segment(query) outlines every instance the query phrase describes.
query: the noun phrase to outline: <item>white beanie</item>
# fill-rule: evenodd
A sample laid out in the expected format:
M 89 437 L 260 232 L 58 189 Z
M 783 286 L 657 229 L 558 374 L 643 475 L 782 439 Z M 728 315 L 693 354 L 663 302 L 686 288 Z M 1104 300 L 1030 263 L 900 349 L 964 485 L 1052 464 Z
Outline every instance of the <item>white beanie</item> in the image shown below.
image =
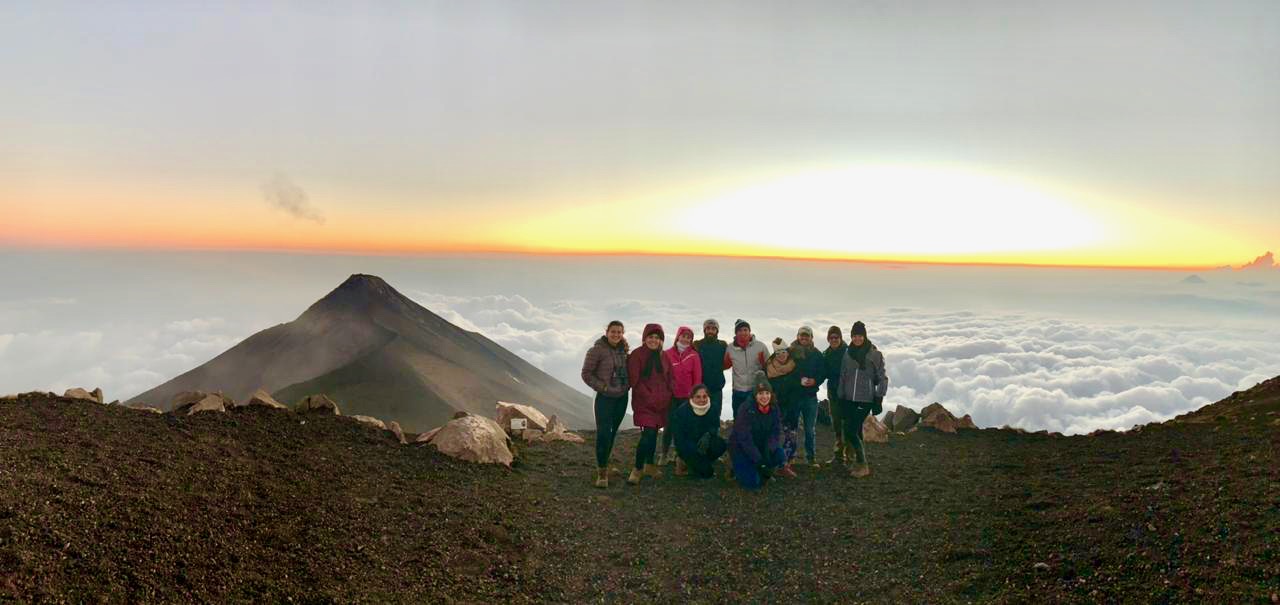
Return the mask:
M 776 354 L 782 351 L 786 351 L 789 352 L 789 346 L 784 339 L 778 338 L 773 339 L 773 353 Z

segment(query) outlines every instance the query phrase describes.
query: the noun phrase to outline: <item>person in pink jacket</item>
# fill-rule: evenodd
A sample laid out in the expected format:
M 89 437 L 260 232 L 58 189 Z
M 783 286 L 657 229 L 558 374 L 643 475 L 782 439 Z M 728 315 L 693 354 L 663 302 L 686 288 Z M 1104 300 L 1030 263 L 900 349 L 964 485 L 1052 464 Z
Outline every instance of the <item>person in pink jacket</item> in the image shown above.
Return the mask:
M 677 474 L 682 474 L 676 455 L 669 455 L 674 435 L 671 430 L 674 413 L 681 405 L 689 400 L 694 386 L 702 383 L 702 371 L 700 354 L 693 346 L 694 334 L 691 328 L 682 325 L 677 331 L 675 344 L 664 352 L 665 357 L 669 360 L 672 371 L 672 391 L 673 401 L 668 410 L 668 415 L 663 433 L 661 453 L 657 460 L 658 466 L 671 462 L 677 462 Z

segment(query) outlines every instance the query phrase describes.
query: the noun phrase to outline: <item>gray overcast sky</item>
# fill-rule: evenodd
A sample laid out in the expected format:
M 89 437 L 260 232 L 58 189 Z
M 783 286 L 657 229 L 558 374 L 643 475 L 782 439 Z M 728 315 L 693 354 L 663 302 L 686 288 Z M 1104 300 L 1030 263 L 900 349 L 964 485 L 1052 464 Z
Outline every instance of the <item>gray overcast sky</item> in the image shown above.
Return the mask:
M 274 171 L 297 175 L 341 226 L 343 208 L 370 208 L 387 216 L 460 205 L 500 212 L 616 193 L 741 180 L 751 175 L 863 161 L 963 164 L 1132 201 L 1138 211 L 1164 211 L 1240 233 L 1259 254 L 1267 231 L 1280 231 L 1280 2 L 1116 2 L 1038 2 L 643 3 L 575 2 L 318 3 L 314 2 L 108 3 L 7 2 L 0 6 L 0 83 L 0 176 L 0 197 L 76 207 L 89 189 L 111 200 L 132 199 L 132 184 L 145 183 L 185 193 L 171 205 L 179 219 L 204 200 L 255 187 Z

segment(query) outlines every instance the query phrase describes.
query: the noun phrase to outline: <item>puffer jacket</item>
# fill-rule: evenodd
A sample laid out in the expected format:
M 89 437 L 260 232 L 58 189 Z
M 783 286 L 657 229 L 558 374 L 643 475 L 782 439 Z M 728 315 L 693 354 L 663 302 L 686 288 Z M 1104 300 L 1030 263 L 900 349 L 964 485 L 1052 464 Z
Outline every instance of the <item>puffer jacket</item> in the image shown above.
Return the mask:
M 745 349 L 737 346 L 736 342 L 731 342 L 729 346 L 729 355 L 732 367 L 732 390 L 737 391 L 752 391 L 755 386 L 755 375 L 757 371 L 763 370 L 769 355 L 767 346 L 753 336 Z
M 876 398 L 883 398 L 887 392 L 888 380 L 885 369 L 884 357 L 875 345 L 871 345 L 871 349 L 866 356 L 866 369 L 861 369 L 857 361 L 846 353 L 843 357 L 839 382 L 839 391 L 840 399 L 850 401 L 870 403 L 874 402 Z
M 661 362 L 661 373 L 655 368 L 647 378 L 643 374 L 643 370 L 652 352 L 649 348 L 641 346 L 631 352 L 628 358 L 628 373 L 632 388 L 632 398 L 631 402 L 635 426 L 643 428 L 661 428 L 666 426 L 666 418 L 673 399 L 672 388 L 673 372 L 668 357 L 660 351 L 658 356 Z
M 601 336 L 587 352 L 581 372 L 581 377 L 585 384 L 597 392 L 614 398 L 626 394 L 630 385 L 627 370 L 628 345 L 624 338 L 617 347 L 610 346 L 607 337 Z
M 679 399 L 688 399 L 694 386 L 702 382 L 703 375 L 700 354 L 691 346 L 682 353 L 674 346 L 664 351 L 664 355 L 669 362 L 672 369 L 672 389 L 673 397 Z

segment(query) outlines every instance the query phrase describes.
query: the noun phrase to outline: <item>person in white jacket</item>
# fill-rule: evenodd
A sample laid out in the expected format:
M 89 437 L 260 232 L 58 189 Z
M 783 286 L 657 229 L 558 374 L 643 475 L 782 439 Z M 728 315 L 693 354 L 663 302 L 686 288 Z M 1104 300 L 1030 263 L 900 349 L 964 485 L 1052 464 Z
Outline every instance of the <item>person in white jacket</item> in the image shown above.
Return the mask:
M 749 323 L 739 318 L 735 323 L 735 336 L 729 347 L 728 353 L 732 372 L 732 396 L 731 400 L 733 417 L 736 419 L 741 406 L 752 399 L 756 384 L 756 374 L 764 369 L 769 354 L 767 345 L 755 339 Z

